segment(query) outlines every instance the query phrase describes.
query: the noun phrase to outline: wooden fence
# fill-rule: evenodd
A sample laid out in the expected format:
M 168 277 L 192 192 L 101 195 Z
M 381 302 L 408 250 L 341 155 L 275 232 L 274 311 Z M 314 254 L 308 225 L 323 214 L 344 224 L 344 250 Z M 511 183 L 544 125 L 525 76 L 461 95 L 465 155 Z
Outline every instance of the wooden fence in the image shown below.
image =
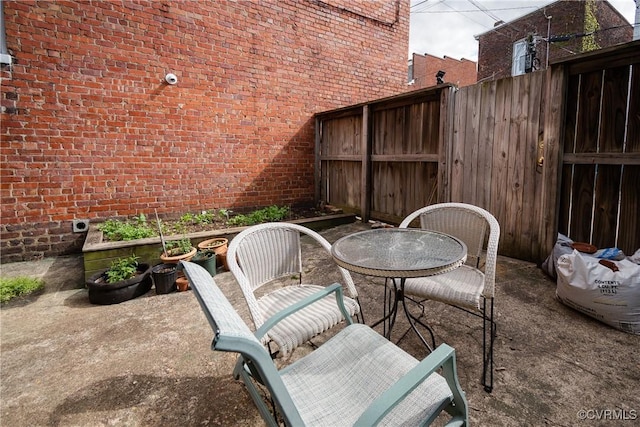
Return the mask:
M 618 246 L 629 254 L 640 246 L 640 201 L 640 122 L 639 104 L 640 76 L 638 63 L 640 44 L 634 42 L 624 47 L 581 56 L 552 66 L 549 70 L 457 89 L 448 84 L 316 115 L 317 199 L 358 213 L 365 219 L 377 219 L 395 223 L 417 208 L 437 202 L 458 201 L 481 206 L 495 215 L 501 226 L 500 254 L 540 262 L 549 254 L 559 230 L 577 241 L 588 241 L 600 247 Z
M 559 231 L 579 241 L 591 242 L 598 247 L 618 247 L 630 255 L 640 246 L 640 46 L 636 43 L 621 49 L 608 50 L 600 54 L 566 63 L 567 89 L 560 200 Z

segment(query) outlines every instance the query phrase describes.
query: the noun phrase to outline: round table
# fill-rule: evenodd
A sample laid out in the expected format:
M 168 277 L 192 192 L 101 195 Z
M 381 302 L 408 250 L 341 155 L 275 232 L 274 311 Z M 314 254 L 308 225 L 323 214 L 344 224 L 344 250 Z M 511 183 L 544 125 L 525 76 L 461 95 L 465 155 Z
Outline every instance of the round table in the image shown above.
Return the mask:
M 393 301 L 387 304 L 387 296 L 385 292 L 384 317 L 373 324 L 373 327 L 385 320 L 383 334 L 390 339 L 399 301 L 402 302 L 405 314 L 412 328 L 428 349 L 432 349 L 416 328 L 415 321 L 428 329 L 435 343 L 433 332 L 429 326 L 419 321 L 417 317 L 410 314 L 405 302 L 404 293 L 404 283 L 407 278 L 422 277 L 444 273 L 456 269 L 466 261 L 467 253 L 466 245 L 455 237 L 434 231 L 408 228 L 384 228 L 358 232 L 341 238 L 332 245 L 332 255 L 338 265 L 353 272 L 392 280 L 394 286 Z M 396 279 L 400 279 L 400 284 L 396 284 Z
M 332 254 L 337 263 L 345 269 L 362 274 L 380 277 L 397 278 L 422 277 L 447 272 L 459 267 L 466 261 L 467 248 L 463 242 L 452 236 L 445 234 L 428 230 L 387 228 L 368 230 L 356 233 L 343 237 L 334 243 L 332 247 Z

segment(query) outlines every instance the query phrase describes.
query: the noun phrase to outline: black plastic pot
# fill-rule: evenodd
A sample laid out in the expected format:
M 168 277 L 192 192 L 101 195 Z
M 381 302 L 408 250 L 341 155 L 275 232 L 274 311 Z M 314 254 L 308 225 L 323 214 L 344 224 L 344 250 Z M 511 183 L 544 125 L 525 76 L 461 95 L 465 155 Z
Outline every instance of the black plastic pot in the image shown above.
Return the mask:
M 106 283 L 106 269 L 91 276 L 86 282 L 88 289 L 89 299 L 92 304 L 107 305 L 120 303 L 135 298 L 144 294 L 150 290 L 152 285 L 150 264 L 141 264 L 137 267 L 141 273 L 130 279 L 114 283 Z
M 156 294 L 167 294 L 176 290 L 176 286 L 175 284 L 177 276 L 177 264 L 168 264 L 158 264 L 152 268 L 152 277 Z

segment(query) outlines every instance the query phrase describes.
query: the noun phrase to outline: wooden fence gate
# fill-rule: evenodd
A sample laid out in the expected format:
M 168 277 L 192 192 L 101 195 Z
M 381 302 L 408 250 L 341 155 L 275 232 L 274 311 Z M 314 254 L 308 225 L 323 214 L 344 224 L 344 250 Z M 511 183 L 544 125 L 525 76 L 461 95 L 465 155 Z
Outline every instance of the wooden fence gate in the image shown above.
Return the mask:
M 562 163 L 562 185 L 560 189 L 560 209 L 558 231 L 577 241 L 589 242 L 600 248 L 617 247 L 630 256 L 640 247 L 640 47 L 637 43 L 622 49 L 611 49 L 593 56 L 575 59 L 564 64 L 567 82 L 567 91 Z

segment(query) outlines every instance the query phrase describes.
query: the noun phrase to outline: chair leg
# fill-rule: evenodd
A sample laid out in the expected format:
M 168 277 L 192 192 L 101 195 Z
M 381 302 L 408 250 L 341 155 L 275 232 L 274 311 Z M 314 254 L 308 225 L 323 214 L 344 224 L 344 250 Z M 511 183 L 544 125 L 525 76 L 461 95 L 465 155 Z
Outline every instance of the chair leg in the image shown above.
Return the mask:
M 497 326 L 494 320 L 494 299 L 491 298 L 489 315 L 487 315 L 487 303 L 486 299 L 483 299 L 483 368 L 482 385 L 484 386 L 484 390 L 488 393 L 492 393 L 494 378 L 494 343 L 496 335 Z
M 362 306 L 358 297 L 356 297 L 356 301 L 358 305 L 359 309 L 359 313 L 355 316 L 357 321 L 360 323 L 365 324 L 366 324 L 365 320 Z

